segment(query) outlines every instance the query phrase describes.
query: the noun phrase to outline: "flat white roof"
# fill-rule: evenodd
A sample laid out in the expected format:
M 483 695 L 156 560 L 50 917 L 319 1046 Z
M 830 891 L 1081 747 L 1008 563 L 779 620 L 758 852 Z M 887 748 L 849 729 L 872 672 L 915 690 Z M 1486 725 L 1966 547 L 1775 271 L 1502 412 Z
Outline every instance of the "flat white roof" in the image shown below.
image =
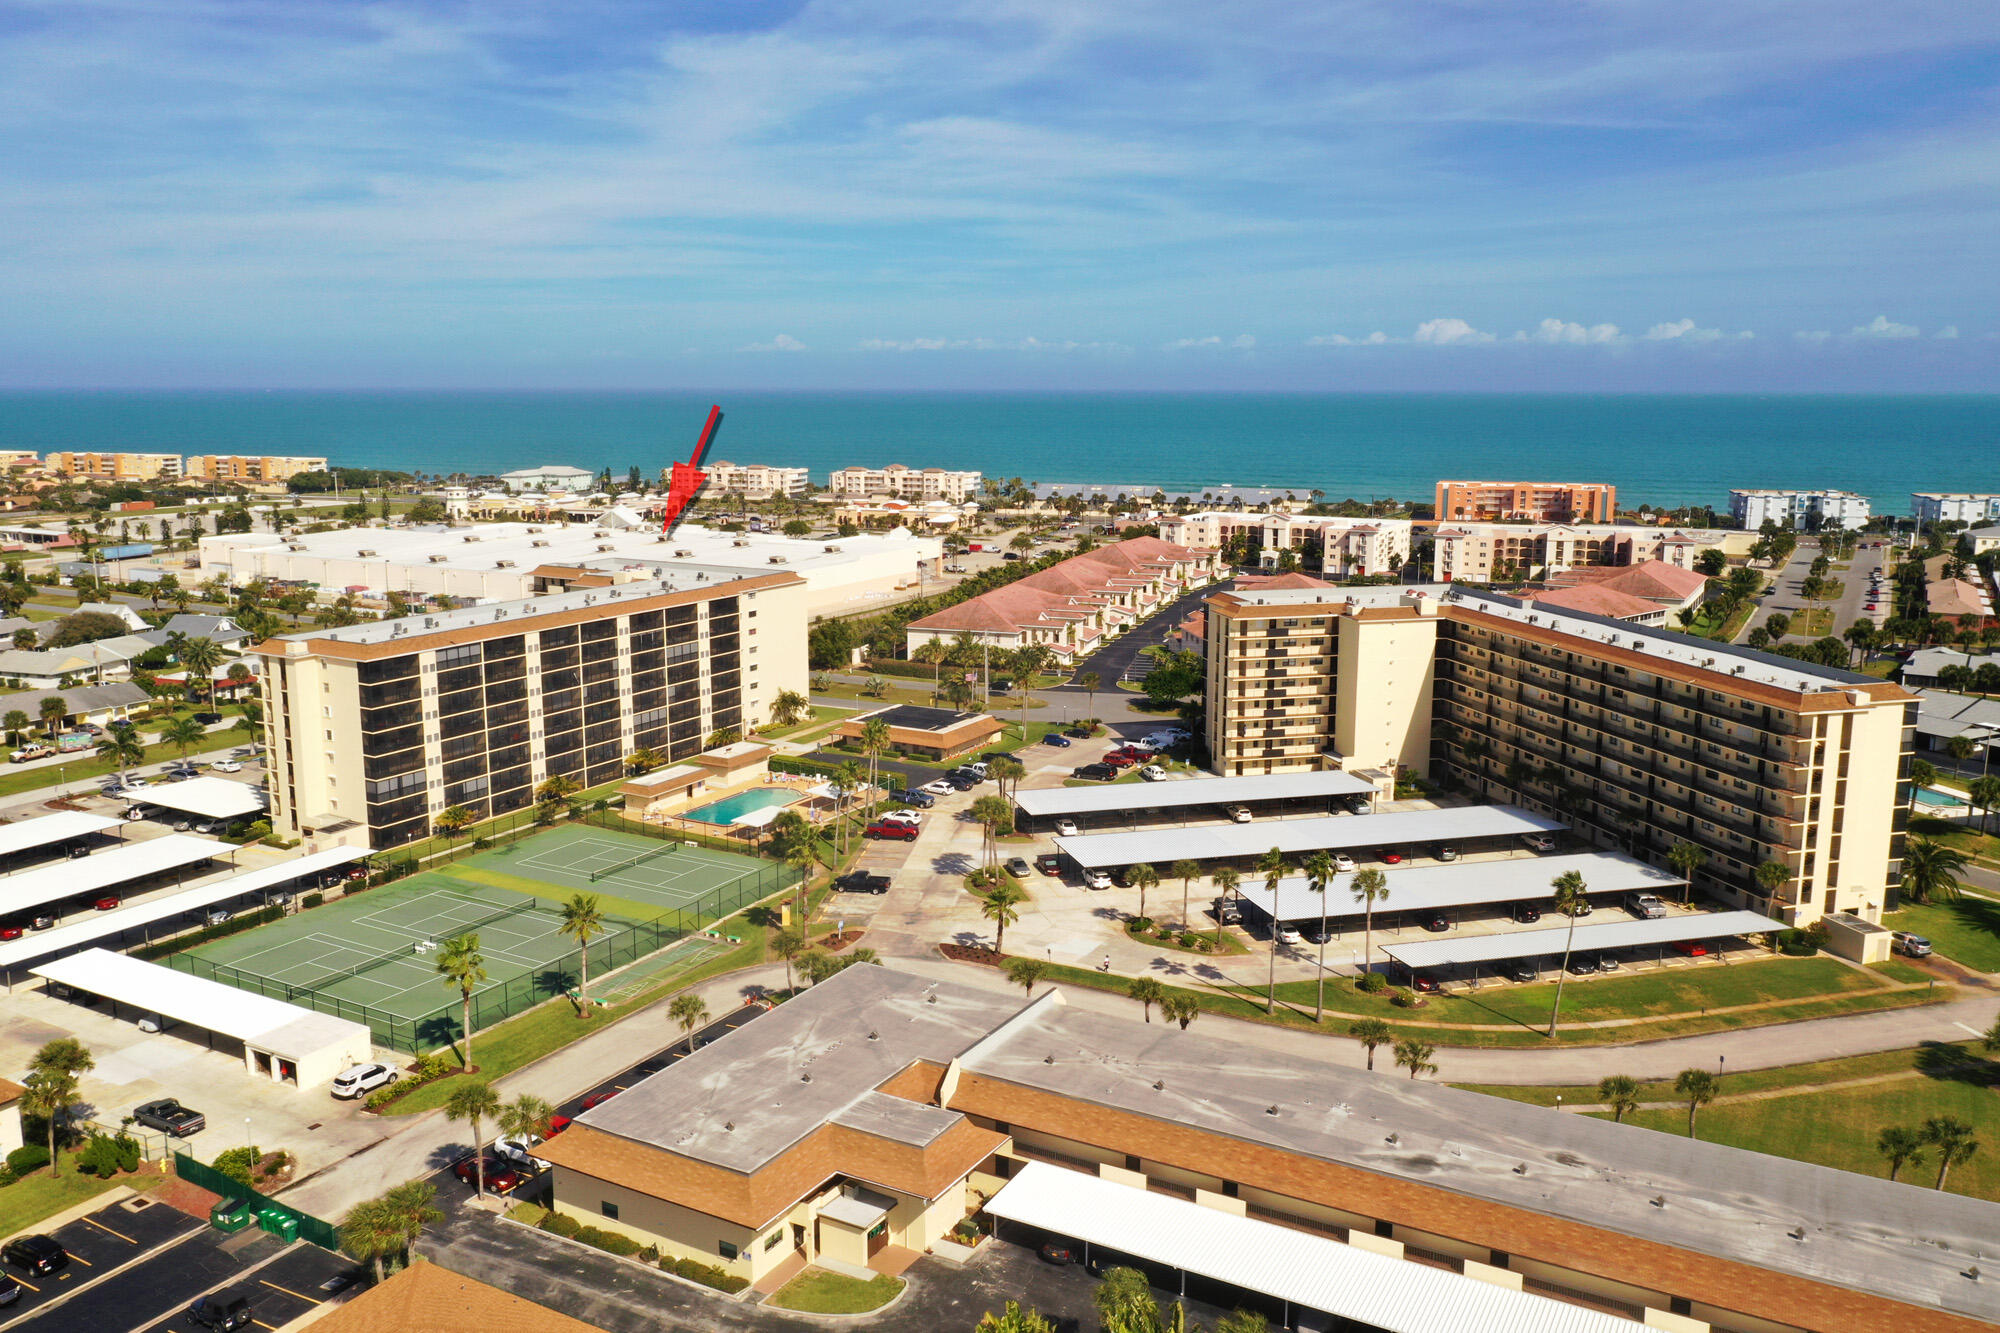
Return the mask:
M 1308 799 L 1355 795 L 1373 795 L 1377 789 L 1372 783 L 1341 771 L 1204 778 L 1086 788 L 1047 788 L 1016 791 L 1014 801 L 1022 813 L 1032 816 L 1056 816 L 1287 799 Z
M 245 784 L 216 776 L 203 776 L 175 782 L 151 785 L 129 795 L 135 804 L 150 805 L 211 819 L 233 819 L 252 814 L 261 814 L 266 808 L 261 792 Z
M 363 1025 L 103 949 L 90 949 L 33 969 L 35 975 L 217 1033 L 295 1060 L 368 1031 Z M 281 1045 L 271 1040 L 281 1034 L 287 1040 Z
M 1425 841 L 1459 841 L 1557 831 L 1568 827 L 1561 821 L 1512 806 L 1475 806 L 1361 815 L 1261 821 L 1237 824 L 1058 837 L 1056 846 L 1086 868 L 1123 866 L 1141 863 L 1257 857 L 1274 846 L 1287 855 L 1376 845 L 1399 846 Z
M 80 811 L 63 811 L 0 826 L 0 856 L 10 855 L 117 827 L 123 821 Z
M 212 858 L 234 854 L 235 846 L 210 839 L 179 834 L 137 842 L 20 873 L 0 880 L 0 917 L 67 898 L 93 893 Z
M 81 919 L 45 932 L 31 932 L 19 940 L 0 944 L 0 969 L 9 968 L 21 962 L 75 949 L 85 944 L 284 883 L 365 857 L 366 850 L 341 847 L 231 876 L 179 892 Z
M 1704 940 L 1787 929 L 1783 923 L 1751 911 L 1740 910 L 1706 914 L 1676 914 L 1661 918 L 1576 926 L 1570 947 L 1577 953 L 1650 945 L 1663 945 L 1685 940 Z M 1546 955 L 1560 955 L 1571 932 L 1565 927 L 1384 945 L 1383 952 L 1414 969 Z
M 1592 895 L 1639 890 L 1667 894 L 1685 883 L 1683 879 L 1619 852 L 1591 852 L 1567 855 L 1514 857 L 1503 860 L 1450 863 L 1384 871 L 1389 897 L 1376 903 L 1376 914 L 1486 904 L 1552 896 L 1551 880 L 1571 869 L 1581 873 Z M 1312 890 L 1309 877 L 1297 876 L 1279 882 L 1275 916 L 1288 922 L 1319 918 L 1322 911 L 1322 895 Z M 1335 874 L 1324 898 L 1324 910 L 1330 918 L 1362 913 L 1351 893 L 1352 872 Z M 1238 887 L 1240 896 L 1268 915 L 1273 914 L 1272 895 L 1261 880 L 1245 882 Z
M 1291 1304 L 1398 1333 L 1627 1333 L 1642 1327 L 1633 1321 L 1499 1286 L 1402 1259 L 1039 1162 L 1027 1162 L 985 1206 L 994 1216 L 1280 1299 Z

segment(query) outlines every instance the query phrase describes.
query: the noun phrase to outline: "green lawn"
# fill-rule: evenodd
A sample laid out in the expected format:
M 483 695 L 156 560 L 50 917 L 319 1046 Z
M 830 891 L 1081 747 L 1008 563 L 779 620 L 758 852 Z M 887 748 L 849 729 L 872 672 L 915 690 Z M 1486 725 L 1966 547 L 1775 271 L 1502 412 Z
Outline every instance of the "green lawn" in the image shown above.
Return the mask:
M 762 729 L 758 734 L 760 738 L 769 739 L 785 738 L 832 724 L 855 714 L 860 709 L 845 709 L 822 705 L 811 705 L 809 717 L 802 721 L 786 727 Z
M 822 1314 L 860 1314 L 878 1309 L 900 1294 L 906 1284 L 900 1279 L 879 1274 L 866 1281 L 818 1268 L 808 1268 L 770 1297 L 767 1304 L 787 1309 Z
M 1571 980 L 1563 989 L 1562 1021 L 1585 1022 L 1619 1018 L 1656 1017 L 1769 1001 L 1831 996 L 1876 988 L 1869 976 L 1830 958 L 1764 958 L 1723 965 L 1706 964 L 1637 974 Z M 1443 997 L 1443 1007 L 1455 1022 L 1480 1022 L 1483 1015 L 1546 1024 L 1557 986 L 1552 983 L 1496 985 L 1468 993 Z
M 1913 836 L 1921 836 L 1934 839 L 1972 856 L 1992 861 L 2000 861 L 2000 837 L 1951 821 L 1914 813 L 1909 821 L 1908 832 Z M 1955 786 L 1963 795 L 1964 779 L 1954 781 L 1949 774 L 1940 775 L 1939 785 Z
M 1931 939 L 1936 953 L 1981 972 L 2000 972 L 2000 902 L 1968 895 L 1952 902 L 1908 906 L 1899 911 L 1882 915 L 1881 924 L 1891 929 L 1913 932 Z
M 1781 1089 L 1806 1088 L 1830 1083 L 1926 1070 L 1946 1070 L 1959 1063 L 1983 1055 L 1979 1042 L 1968 1041 L 1952 1044 L 1927 1043 L 1923 1046 L 1758 1070 L 1725 1073 L 1721 1093 L 1726 1096 Z M 1546 1106 L 1554 1105 L 1558 1096 L 1569 1106 L 1598 1104 L 1601 1099 L 1596 1085 L 1527 1085 L 1457 1084 L 1465 1090 Z M 1679 1097 L 1670 1080 L 1641 1081 L 1637 1097 L 1643 1102 L 1676 1103 Z M 1618 1072 L 1614 1067 L 1606 1067 L 1607 1075 Z
M 47 1167 L 0 1190 L 0 1236 L 9 1236 L 29 1228 L 42 1219 L 66 1210 L 120 1184 L 144 1191 L 158 1183 L 161 1177 L 143 1173 L 120 1179 L 103 1180 L 76 1170 L 73 1152 L 65 1151 L 63 1176 L 52 1178 Z
M 1787 634 L 1815 639 L 1833 633 L 1833 610 L 1826 608 L 1815 608 L 1791 613 Z

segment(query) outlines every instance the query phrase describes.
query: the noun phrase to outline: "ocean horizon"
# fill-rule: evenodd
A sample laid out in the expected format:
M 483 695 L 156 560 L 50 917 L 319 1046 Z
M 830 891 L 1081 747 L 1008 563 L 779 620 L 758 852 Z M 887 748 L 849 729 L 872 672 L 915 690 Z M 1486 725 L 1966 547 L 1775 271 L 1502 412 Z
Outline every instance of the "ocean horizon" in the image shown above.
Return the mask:
M 1837 488 L 1870 496 L 1877 512 L 1907 514 L 1911 491 L 2000 491 L 2000 395 L 1291 393 L 610 392 L 604 391 L 47 391 L 0 392 L 0 446 L 22 450 L 327 455 L 336 466 L 483 475 L 548 464 L 655 473 L 689 451 L 711 402 L 720 402 L 726 419 L 708 459 L 808 467 L 817 482 L 842 465 L 970 467 L 1001 478 L 1201 491 L 1224 484 L 1323 491 L 1328 498 L 1429 500 L 1439 478 L 1612 481 L 1626 506 L 1726 505 L 1730 487 Z

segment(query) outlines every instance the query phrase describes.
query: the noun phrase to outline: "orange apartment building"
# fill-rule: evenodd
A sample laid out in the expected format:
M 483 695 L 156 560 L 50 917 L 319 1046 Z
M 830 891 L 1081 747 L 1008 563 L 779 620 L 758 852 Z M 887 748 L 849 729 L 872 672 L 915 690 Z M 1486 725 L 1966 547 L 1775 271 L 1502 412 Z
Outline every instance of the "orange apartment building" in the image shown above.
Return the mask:
M 1616 487 L 1608 483 L 1580 483 L 1440 480 L 1436 485 L 1434 517 L 1439 521 L 1524 520 L 1538 522 L 1610 522 L 1616 517 Z

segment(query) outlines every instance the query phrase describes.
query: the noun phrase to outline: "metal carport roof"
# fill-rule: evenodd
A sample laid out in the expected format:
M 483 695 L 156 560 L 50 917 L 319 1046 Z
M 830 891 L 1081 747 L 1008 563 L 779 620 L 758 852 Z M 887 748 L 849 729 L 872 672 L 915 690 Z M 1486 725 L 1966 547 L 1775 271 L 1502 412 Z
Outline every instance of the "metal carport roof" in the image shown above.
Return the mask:
M 1062 816 L 1291 799 L 1317 799 L 1357 795 L 1375 795 L 1375 785 L 1342 771 L 1199 778 L 1085 788 L 1060 787 L 1017 790 L 1013 799 L 1022 813 L 1033 817 Z
M 1618 852 L 1591 852 L 1578 854 L 1512 857 L 1502 860 L 1445 863 L 1384 871 L 1389 896 L 1375 905 L 1378 919 L 1385 913 L 1488 904 L 1551 897 L 1551 880 L 1571 869 L 1582 874 L 1592 895 L 1641 890 L 1658 894 L 1671 893 L 1685 883 L 1683 879 Z M 1278 919 L 1288 921 L 1318 919 L 1323 909 L 1329 918 L 1361 913 L 1363 909 L 1354 902 L 1351 889 L 1353 872 L 1335 874 L 1325 896 L 1311 890 L 1309 877 L 1293 877 L 1280 881 L 1276 902 Z M 1262 881 L 1245 881 L 1237 890 L 1242 898 L 1267 914 L 1272 913 L 1272 896 Z
M 180 892 L 86 917 L 48 931 L 28 933 L 20 940 L 0 944 L 0 969 L 8 969 L 24 961 L 67 952 L 105 938 L 223 902 L 357 860 L 370 854 L 364 849 L 341 847 L 231 876 Z
M 1145 862 L 1254 858 L 1274 846 L 1288 856 L 1322 849 L 1336 850 L 1379 845 L 1397 846 L 1426 841 L 1459 841 L 1559 831 L 1567 826 L 1561 821 L 1512 806 L 1473 806 L 1348 816 L 1334 816 L 1060 837 L 1055 840 L 1060 849 L 1086 868 L 1127 866 Z
M 1570 947 L 1577 953 L 1734 936 L 1787 929 L 1783 923 L 1745 909 L 1715 913 L 1674 913 L 1662 918 L 1576 926 Z M 1571 933 L 1567 927 L 1382 945 L 1383 951 L 1413 969 L 1561 954 Z
M 1140 1259 L 1394 1333 L 1629 1333 L 1642 1327 L 1635 1322 L 1298 1231 L 1039 1162 L 1027 1162 L 985 1206 L 991 1215 Z
M 210 819 L 236 819 L 244 816 L 263 813 L 266 808 L 262 793 L 242 783 L 219 777 L 205 776 L 176 782 L 152 785 L 128 795 L 135 804 L 156 806 Z
M 5 856 L 112 829 L 120 825 L 121 820 L 79 811 L 61 811 L 55 813 L 0 826 L 0 856 Z
M 0 880 L 0 917 L 71 897 L 80 897 L 216 857 L 235 854 L 235 846 L 205 838 L 177 834 L 133 843 L 34 869 Z

